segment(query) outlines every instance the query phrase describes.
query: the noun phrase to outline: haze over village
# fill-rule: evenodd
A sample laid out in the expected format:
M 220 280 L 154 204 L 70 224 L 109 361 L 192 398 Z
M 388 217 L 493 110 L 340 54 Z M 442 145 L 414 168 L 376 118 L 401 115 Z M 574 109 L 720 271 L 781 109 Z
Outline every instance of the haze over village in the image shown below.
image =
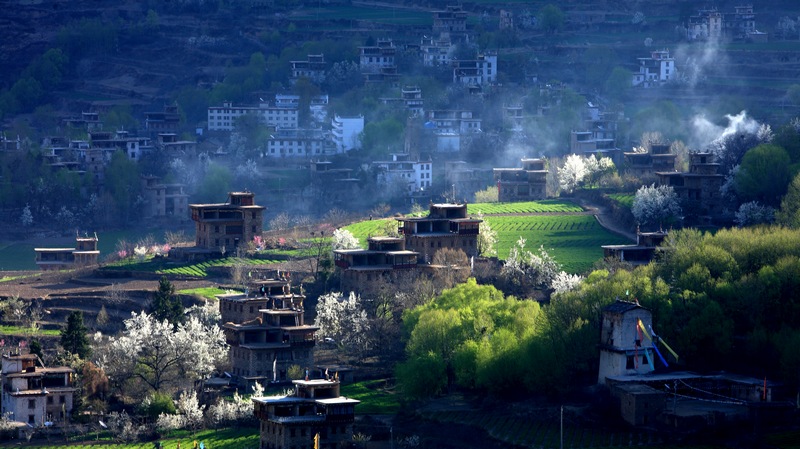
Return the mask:
M 668 0 L 640 1 L 224 0 L 129 1 L 107 5 L 85 0 L 10 0 L 0 15 L 0 224 L 0 447 L 43 447 L 281 449 L 733 447 L 797 448 L 800 435 L 800 4 L 789 0 L 753 2 Z

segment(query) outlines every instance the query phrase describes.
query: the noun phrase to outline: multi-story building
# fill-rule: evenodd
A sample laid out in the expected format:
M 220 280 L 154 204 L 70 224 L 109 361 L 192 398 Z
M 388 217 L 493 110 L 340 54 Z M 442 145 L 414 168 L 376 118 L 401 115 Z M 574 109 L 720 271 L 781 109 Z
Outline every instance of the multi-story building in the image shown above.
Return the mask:
M 75 370 L 67 366 L 45 367 L 41 360 L 34 354 L 18 354 L 2 355 L 2 372 L 0 378 L 2 385 L 2 399 L 0 413 L 9 415 L 12 420 L 26 423 L 33 427 L 64 423 L 70 417 L 73 407 L 73 399 L 76 389 L 73 383 Z
M 445 186 L 451 186 L 454 191 L 454 196 L 458 195 L 459 197 L 470 198 L 477 192 L 485 189 L 493 184 L 493 169 L 473 166 L 465 161 L 445 161 L 444 165 L 445 177 Z
M 142 175 L 141 177 L 145 202 L 142 217 L 149 220 L 165 218 L 179 222 L 187 221 L 188 218 L 185 213 L 188 206 L 188 195 L 184 190 L 185 185 L 176 183 L 168 184 L 162 182 L 160 177 L 149 175 Z
M 163 111 L 145 112 L 145 128 L 154 135 L 161 132 L 167 132 L 178 133 L 180 121 L 180 116 L 177 103 L 170 105 L 165 105 Z
M 129 136 L 128 132 L 123 130 L 119 130 L 114 133 L 103 131 L 96 131 L 89 133 L 91 148 L 103 150 L 108 153 L 107 159 L 110 160 L 110 156 L 117 150 L 124 151 L 127 157 L 134 161 L 140 160 L 143 154 L 152 151 L 153 146 L 149 137 L 143 137 Z
M 247 114 L 254 114 L 258 115 L 262 122 L 268 126 L 283 128 L 296 128 L 299 124 L 299 112 L 296 104 L 288 103 L 281 104 L 280 106 L 271 106 L 264 101 L 257 106 L 235 106 L 230 102 L 224 102 L 222 107 L 208 107 L 208 129 L 213 130 L 232 131 L 234 127 L 236 119 Z
M 332 378 L 294 380 L 295 392 L 291 395 L 253 398 L 255 416 L 260 420 L 260 449 L 292 449 L 312 447 L 322 449 L 337 449 L 352 443 L 355 406 L 361 401 L 340 396 L 340 382 L 334 373 Z
M 254 201 L 254 193 L 248 192 L 230 192 L 228 203 L 200 204 L 189 204 L 192 219 L 196 225 L 196 235 L 195 244 L 196 248 L 212 251 L 224 251 L 234 252 L 239 245 L 246 245 L 262 233 L 264 207 L 256 205 Z
M 470 133 L 477 133 L 481 131 L 482 120 L 474 116 L 471 111 L 459 110 L 430 110 L 426 112 L 426 121 L 424 125 L 425 129 L 433 133 L 436 140 L 436 150 L 439 152 L 456 152 L 461 150 L 461 136 Z
M 72 269 L 78 267 L 94 265 L 98 264 L 99 252 L 97 245 L 98 239 L 96 233 L 93 237 L 83 236 L 85 237 L 76 236 L 76 246 L 72 248 L 34 248 L 36 256 L 34 261 L 40 269 L 44 271 L 49 271 L 67 269 Z
M 652 362 L 656 356 L 651 345 L 647 346 L 640 336 L 639 321 L 646 329 L 650 329 L 652 324 L 652 315 L 650 311 L 636 303 L 618 300 L 603 309 L 601 327 L 600 346 L 600 359 L 598 375 L 598 384 L 605 385 L 607 377 L 618 376 L 628 374 L 642 374 L 654 371 L 654 366 Z
M 335 147 L 333 142 L 330 137 L 330 133 L 320 129 L 278 129 L 268 138 L 265 156 L 285 158 L 286 157 L 317 157 L 335 153 Z
M 546 183 L 547 172 L 545 159 L 521 158 L 522 168 L 497 168 L 493 169 L 493 174 L 498 190 L 498 200 L 502 202 L 527 201 L 538 200 L 546 198 L 547 194 Z
M 445 33 L 435 37 L 424 36 L 421 40 L 420 45 L 420 52 L 422 56 L 423 65 L 427 67 L 442 66 L 449 66 L 451 62 L 451 56 L 454 49 L 455 48 L 450 38 L 449 34 Z
M 364 129 L 364 117 L 361 115 L 354 117 L 343 117 L 336 114 L 331 121 L 332 130 L 331 131 L 331 138 L 335 147 L 335 153 L 341 154 L 354 149 L 361 149 L 361 144 L 360 135 Z
M 395 60 L 396 50 L 394 43 L 391 39 L 378 39 L 375 45 L 359 47 L 359 66 L 366 82 L 392 81 L 398 77 L 396 64 Z
M 716 40 L 722 38 L 741 40 L 751 38 L 759 34 L 756 28 L 755 16 L 752 5 L 734 6 L 734 13 L 721 13 L 715 8 L 699 10 L 697 14 L 690 16 L 686 28 L 687 40 Z
M 248 386 L 255 382 L 263 383 L 288 380 L 288 369 L 293 366 L 306 369 L 314 365 L 315 332 L 320 328 L 304 323 L 303 294 L 298 295 L 291 292 L 291 285 L 285 280 L 269 280 L 253 283 L 254 291 L 249 289 L 247 293 L 240 295 L 221 295 L 220 300 L 220 308 L 223 315 L 223 328 L 229 348 L 229 358 L 236 382 L 240 385 Z M 224 319 L 239 320 L 253 316 L 256 317 L 247 321 L 233 322 Z
M 309 54 L 305 60 L 290 61 L 291 67 L 291 82 L 294 83 L 301 78 L 306 78 L 313 82 L 318 84 L 324 82 L 326 76 L 327 64 L 324 59 L 324 54 L 318 54 L 314 55 Z
M 474 60 L 456 60 L 452 62 L 453 68 L 453 82 L 462 84 L 482 86 L 495 83 L 497 79 L 497 57 L 496 53 L 488 53 L 479 55 Z
M 667 233 L 663 231 L 649 232 L 642 232 L 637 230 L 637 240 L 636 244 L 620 245 L 603 245 L 604 254 L 604 258 L 609 259 L 616 259 L 620 261 L 635 265 L 646 264 L 653 260 L 659 247 L 666 237 Z
M 380 100 L 383 104 L 397 105 L 398 108 L 404 108 L 408 111 L 410 116 L 422 116 L 424 112 L 424 102 L 421 89 L 417 86 L 403 86 L 399 97 L 381 97 Z
M 652 51 L 650 57 L 637 58 L 639 62 L 638 71 L 633 73 L 632 82 L 633 87 L 639 86 L 647 88 L 660 86 L 668 82 L 677 78 L 677 73 L 674 58 L 670 56 L 669 50 L 665 49 Z
M 719 173 L 720 164 L 716 162 L 716 154 L 709 152 L 690 153 L 689 172 L 657 172 L 658 184 L 672 187 L 680 200 L 686 224 L 709 224 L 722 216 L 724 205 L 722 201 L 720 189 L 725 177 Z
M 67 126 L 83 130 L 89 132 L 102 129 L 103 123 L 100 121 L 98 112 L 82 112 L 80 117 L 71 117 L 63 119 L 63 123 Z
M 434 254 L 441 248 L 450 248 L 462 250 L 468 256 L 479 256 L 477 242 L 481 220 L 467 216 L 467 204 L 457 204 L 445 203 L 443 204 L 431 204 L 428 217 L 408 217 L 396 218 L 400 223 L 399 231 L 405 239 L 405 248 L 411 251 L 417 252 L 424 261 L 430 263 L 433 259 Z
M 395 185 L 401 183 L 405 185 L 406 189 L 409 194 L 419 191 L 423 191 L 431 186 L 432 180 L 432 163 L 430 160 L 424 161 L 416 160 L 412 160 L 409 154 L 392 154 L 392 161 L 376 161 L 372 162 L 372 166 L 376 168 L 378 172 L 378 184 L 385 186 Z
M 381 280 L 392 281 L 395 274 L 417 268 L 419 253 L 405 249 L 405 238 L 399 237 L 377 236 L 368 238 L 368 249 L 334 250 L 334 262 L 340 273 L 341 291 L 360 291 L 374 282 Z
M 675 162 L 677 155 L 670 153 L 670 144 L 651 144 L 649 152 L 624 152 L 624 172 L 640 178 L 654 177 L 656 172 L 675 171 Z
M 439 35 L 446 33 L 451 36 L 456 40 L 460 41 L 466 36 L 467 30 L 466 24 L 467 18 L 467 12 L 463 10 L 461 6 L 449 5 L 443 10 L 438 10 L 433 12 L 433 22 L 432 31 L 434 35 Z
M 194 157 L 197 153 L 197 142 L 189 140 L 179 140 L 177 134 L 173 133 L 158 133 L 155 147 L 170 158 L 181 157 Z

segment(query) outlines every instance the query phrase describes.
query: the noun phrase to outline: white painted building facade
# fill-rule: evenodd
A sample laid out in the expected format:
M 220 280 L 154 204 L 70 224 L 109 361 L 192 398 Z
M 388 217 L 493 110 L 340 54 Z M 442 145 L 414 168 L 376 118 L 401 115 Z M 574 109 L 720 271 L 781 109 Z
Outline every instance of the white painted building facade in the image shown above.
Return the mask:
M 360 134 L 364 131 L 364 119 L 363 115 L 355 117 L 343 117 L 336 114 L 331 121 L 332 130 L 331 131 L 331 138 L 338 154 L 344 153 L 354 149 L 361 149 L 361 144 Z

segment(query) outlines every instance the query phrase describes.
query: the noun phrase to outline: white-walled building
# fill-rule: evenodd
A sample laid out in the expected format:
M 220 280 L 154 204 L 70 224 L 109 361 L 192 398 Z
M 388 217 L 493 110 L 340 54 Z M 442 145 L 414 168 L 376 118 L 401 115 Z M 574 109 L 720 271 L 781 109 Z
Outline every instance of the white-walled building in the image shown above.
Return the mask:
M 444 33 L 437 38 L 425 36 L 421 39 L 420 46 L 420 52 L 422 56 L 423 65 L 427 67 L 432 67 L 440 65 L 449 65 L 454 46 L 448 33 Z
M 355 117 L 343 117 L 336 114 L 331 122 L 332 127 L 331 138 L 336 148 L 336 154 L 344 153 L 354 149 L 361 149 L 361 144 L 360 135 L 364 129 L 364 119 L 363 115 Z
M 315 83 L 321 83 L 325 81 L 327 65 L 322 54 L 315 55 L 309 54 L 305 60 L 290 61 L 292 74 L 291 79 L 292 83 L 294 83 L 301 78 L 306 78 Z
M 432 180 L 432 164 L 430 160 L 426 161 L 412 160 L 408 154 L 402 153 L 398 154 L 392 154 L 392 161 L 376 161 L 372 162 L 373 167 L 376 167 L 379 171 L 377 180 L 379 185 L 390 186 L 396 183 L 404 183 L 409 194 L 426 190 L 431 186 Z
M 257 106 L 235 106 L 230 102 L 224 102 L 222 107 L 214 106 L 208 108 L 208 130 L 232 131 L 237 118 L 247 114 L 257 114 L 266 125 L 284 128 L 297 128 L 299 121 L 299 114 L 296 106 L 271 106 L 267 103 L 262 103 Z
M 461 137 L 466 134 L 471 133 L 477 133 L 481 132 L 481 119 L 473 116 L 472 111 L 458 110 L 430 110 L 426 112 L 426 121 L 424 125 L 425 129 L 430 131 L 436 136 L 436 152 L 456 152 L 461 150 Z
M 27 423 L 34 427 L 44 426 L 46 422 L 58 424 L 63 422 L 70 416 L 73 406 L 73 396 L 76 389 L 72 383 L 75 372 L 72 368 L 64 366 L 46 368 L 35 354 L 12 354 L 2 356 L 2 373 L 0 377 L 2 385 L 2 405 L 0 413 L 4 414 L 8 413 L 12 420 Z
M 301 157 L 305 158 L 315 156 L 320 156 L 334 153 L 333 144 L 328 133 L 320 129 L 279 129 L 271 135 L 267 142 L 267 147 L 264 155 L 268 157 Z
M 677 79 L 677 72 L 675 66 L 675 60 L 670 55 L 669 50 L 657 50 L 651 52 L 651 56 L 644 58 L 637 58 L 639 62 L 639 70 L 633 74 L 632 83 L 633 86 L 641 86 L 646 88 L 659 86 L 671 80 Z
M 453 82 L 471 85 L 488 85 L 496 82 L 497 78 L 497 57 L 496 53 L 487 53 L 478 56 L 473 60 L 461 60 L 453 61 Z

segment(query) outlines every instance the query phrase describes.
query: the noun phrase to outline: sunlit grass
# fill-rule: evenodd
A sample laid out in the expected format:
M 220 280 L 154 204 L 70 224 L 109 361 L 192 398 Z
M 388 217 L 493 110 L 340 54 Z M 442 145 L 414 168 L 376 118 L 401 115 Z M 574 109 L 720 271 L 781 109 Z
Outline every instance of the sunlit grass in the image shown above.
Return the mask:
M 57 336 L 61 335 L 59 330 L 46 329 L 40 329 L 34 330 L 29 327 L 16 326 L 8 325 L 0 325 L 0 334 L 4 335 L 21 336 Z
M 355 409 L 357 414 L 391 414 L 396 413 L 400 410 L 399 395 L 395 393 L 393 386 L 388 379 L 381 379 L 379 380 L 370 380 L 341 386 L 341 394 L 346 397 L 362 401 Z

